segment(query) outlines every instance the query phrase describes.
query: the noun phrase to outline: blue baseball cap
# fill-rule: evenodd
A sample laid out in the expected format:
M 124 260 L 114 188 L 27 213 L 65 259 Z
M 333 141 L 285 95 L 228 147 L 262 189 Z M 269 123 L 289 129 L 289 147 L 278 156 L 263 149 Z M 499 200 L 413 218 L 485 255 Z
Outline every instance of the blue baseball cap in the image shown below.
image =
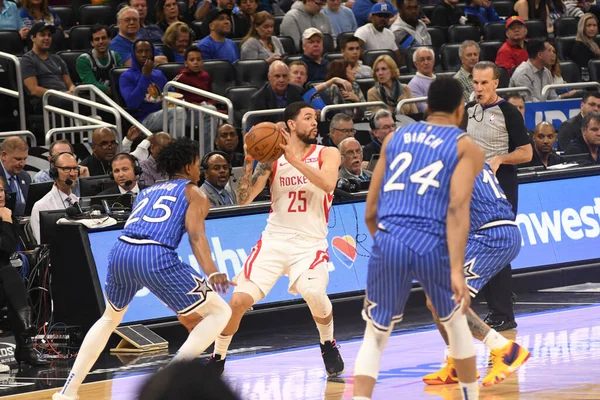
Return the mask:
M 370 12 L 372 15 L 375 14 L 387 14 L 391 16 L 393 13 L 391 8 L 390 5 L 385 2 L 378 2 L 380 3 L 375 3 L 372 7 Z

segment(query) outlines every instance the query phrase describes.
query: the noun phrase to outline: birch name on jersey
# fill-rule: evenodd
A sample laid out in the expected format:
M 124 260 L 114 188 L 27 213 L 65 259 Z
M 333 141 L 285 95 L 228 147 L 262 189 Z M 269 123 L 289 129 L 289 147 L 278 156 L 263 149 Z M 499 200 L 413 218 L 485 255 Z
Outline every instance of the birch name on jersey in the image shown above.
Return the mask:
M 416 144 L 423 144 L 429 146 L 433 149 L 435 149 L 443 143 L 443 139 L 439 138 L 432 134 L 422 133 L 424 132 L 418 133 L 410 133 L 406 132 L 408 133 L 404 133 L 403 138 L 405 144 L 415 143 Z

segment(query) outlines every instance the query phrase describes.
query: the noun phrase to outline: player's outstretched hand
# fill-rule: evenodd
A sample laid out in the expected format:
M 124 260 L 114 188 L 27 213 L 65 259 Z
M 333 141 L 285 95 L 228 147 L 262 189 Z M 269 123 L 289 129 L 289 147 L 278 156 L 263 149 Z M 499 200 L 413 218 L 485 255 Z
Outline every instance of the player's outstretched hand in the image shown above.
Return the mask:
M 236 283 L 228 280 L 227 274 L 223 273 L 216 273 L 211 275 L 209 278 L 209 282 L 213 288 L 216 292 L 224 295 L 226 294 L 230 286 L 236 286 Z
M 460 310 L 464 315 L 470 307 L 471 299 L 469 291 L 465 281 L 464 273 L 462 270 L 458 271 L 458 270 L 451 272 L 451 279 L 452 289 L 454 294 L 455 304 L 462 304 Z

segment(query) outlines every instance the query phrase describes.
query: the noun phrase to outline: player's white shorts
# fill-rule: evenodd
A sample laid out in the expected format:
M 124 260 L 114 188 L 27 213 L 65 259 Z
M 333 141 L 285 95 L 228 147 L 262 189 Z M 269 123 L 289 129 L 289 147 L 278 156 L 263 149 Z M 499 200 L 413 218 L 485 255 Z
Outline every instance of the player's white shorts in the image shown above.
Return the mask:
M 250 294 L 256 302 L 266 296 L 280 277 L 285 275 L 289 277 L 288 292 L 294 295 L 298 294 L 295 285 L 301 274 L 308 270 L 312 270 L 320 283 L 326 285 L 328 281 L 328 270 L 327 265 L 329 258 L 326 239 L 316 239 L 300 235 L 285 235 L 263 232 L 262 236 L 252 250 L 245 263 L 244 268 L 233 280 L 239 285 L 235 287 L 234 292 L 242 292 Z M 251 285 L 244 285 L 245 281 L 250 281 L 256 285 L 262 293 L 255 293 Z

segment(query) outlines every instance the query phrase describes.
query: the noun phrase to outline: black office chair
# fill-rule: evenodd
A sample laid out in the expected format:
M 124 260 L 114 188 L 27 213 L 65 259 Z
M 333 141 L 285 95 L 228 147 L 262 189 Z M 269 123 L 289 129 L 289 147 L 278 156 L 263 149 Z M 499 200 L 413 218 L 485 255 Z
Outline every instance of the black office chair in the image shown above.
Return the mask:
M 490 22 L 485 24 L 484 29 L 484 33 L 483 31 L 485 41 L 498 41 L 503 42 L 507 39 L 506 34 L 505 22 Z
M 230 99 L 233 105 L 234 115 L 234 125 L 237 129 L 241 129 L 241 123 L 243 115 L 249 110 L 251 104 L 250 101 L 251 97 L 257 92 L 258 88 L 254 86 L 237 86 L 233 87 L 229 87 L 226 91 L 224 96 Z
M 514 2 L 510 1 L 493 1 L 492 6 L 499 16 L 506 18 L 514 14 Z
M 554 23 L 554 33 L 555 37 L 573 36 L 577 35 L 577 31 L 578 19 L 570 17 L 563 17 L 558 19 Z
M 527 28 L 528 33 L 527 34 L 527 38 L 539 38 L 548 36 L 547 30 L 546 23 L 540 20 L 529 20 L 524 22 Z
M 76 25 L 75 15 L 71 6 L 52 6 L 52 10 L 57 14 L 61 21 L 62 26 L 65 31 Z
M 289 55 L 284 58 L 284 62 L 288 65 L 295 61 L 301 61 L 302 55 Z
M 202 27 L 202 21 L 192 21 L 190 25 L 190 26 L 194 33 L 197 40 L 201 39 L 205 36 Z
M 273 35 L 275 36 L 279 36 L 280 32 L 280 27 L 283 20 L 284 16 L 275 16 L 274 19 L 275 24 L 274 29 Z
M 24 43 L 20 36 L 19 32 L 10 30 L 0 30 L 0 51 L 19 56 L 23 55 L 25 50 Z
M 112 96 L 115 101 L 123 108 L 127 109 L 126 103 L 120 91 L 120 76 L 130 68 L 113 68 L 110 73 L 110 86 L 112 90 Z
M 335 42 L 330 34 L 323 34 L 323 53 L 325 53 L 334 52 L 336 49 Z
M 239 60 L 234 65 L 236 76 L 237 85 L 242 86 L 249 85 L 261 88 L 268 79 L 267 77 L 269 68 L 269 64 L 264 60 Z
M 450 43 L 461 43 L 467 40 L 472 40 L 476 42 L 480 40 L 481 35 L 478 27 L 471 25 L 451 25 L 448 30 L 448 35 Z
M 483 41 L 479 43 L 480 49 L 480 61 L 488 61 L 495 62 L 496 57 L 498 51 L 503 44 L 503 42 L 495 41 Z
M 572 83 L 581 82 L 581 71 L 578 65 L 572 61 L 564 61 L 560 63 L 560 68 L 563 79 L 568 83 Z
M 327 53 L 325 54 L 324 54 L 323 58 L 329 62 L 333 61 L 337 59 L 343 59 L 343 54 L 339 53 Z
M 588 64 L 588 66 L 590 81 L 600 81 L 600 59 L 596 59 L 594 60 L 590 60 Z
M 459 57 L 459 49 L 462 44 L 453 43 L 451 44 L 444 44 L 441 49 L 442 64 L 445 71 L 458 71 L 461 67 L 462 63 Z
M 77 60 L 81 54 L 85 53 L 84 51 L 70 50 L 65 51 L 61 51 L 56 54 L 67 64 L 69 74 L 74 84 L 78 85 L 82 83 L 76 68 Z
M 72 50 L 88 50 L 92 48 L 89 38 L 92 26 L 87 25 L 79 25 L 71 28 L 68 41 L 69 43 L 69 48 Z
M 365 99 L 367 99 L 367 94 L 369 89 L 373 87 L 375 84 L 375 82 L 373 78 L 365 78 L 361 79 L 357 79 L 356 81 L 364 95 Z
M 431 38 L 433 47 L 436 52 L 442 47 L 442 45 L 446 43 L 446 36 L 445 31 L 438 27 L 428 27 L 427 30 Z
M 295 55 L 296 53 L 296 48 L 294 42 L 292 38 L 287 36 L 277 36 L 279 39 L 284 49 L 286 55 L 290 56 L 291 55 Z
M 210 60 L 204 62 L 204 70 L 211 75 L 213 92 L 219 95 L 224 96 L 228 88 L 231 87 L 236 86 L 236 74 L 233 66 L 228 60 Z
M 565 61 L 570 60 L 571 51 L 576 40 L 576 36 L 568 36 L 564 37 L 555 37 L 555 45 L 556 51 L 560 61 Z
M 380 49 L 382 50 L 368 50 L 364 52 L 363 57 L 363 63 L 368 66 L 373 67 L 375 60 L 379 57 L 383 55 L 387 55 L 390 56 L 398 65 L 398 61 L 394 52 L 390 50 L 386 50 Z
M 82 5 L 79 11 L 80 15 L 79 22 L 83 25 L 92 25 L 98 23 L 108 26 L 112 24 L 116 23 L 116 16 L 113 12 L 109 4 L 85 4 L 87 5 Z

